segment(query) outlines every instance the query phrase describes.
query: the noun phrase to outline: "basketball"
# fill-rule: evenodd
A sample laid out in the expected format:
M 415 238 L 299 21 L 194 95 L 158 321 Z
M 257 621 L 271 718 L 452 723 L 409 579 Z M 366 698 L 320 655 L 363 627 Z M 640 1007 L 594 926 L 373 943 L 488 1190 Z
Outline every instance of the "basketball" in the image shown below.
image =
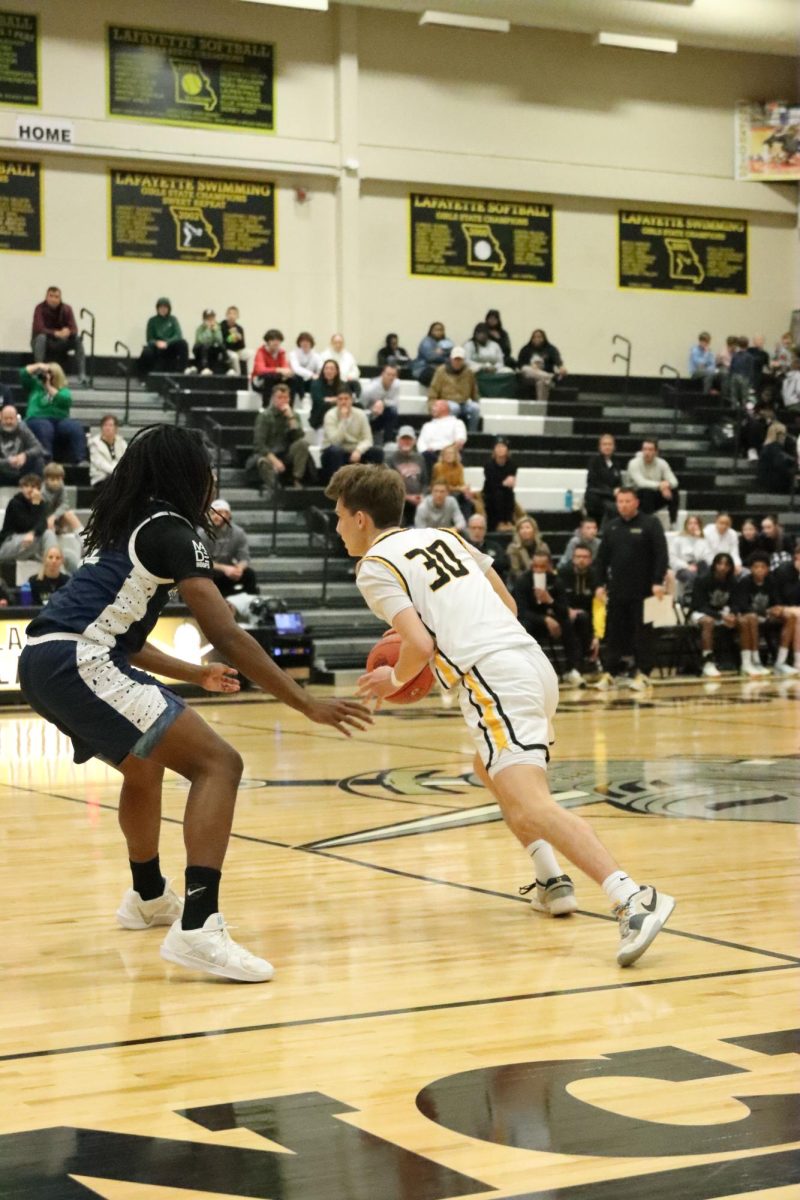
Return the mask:
M 414 678 L 410 680 L 399 690 L 387 696 L 386 700 L 398 705 L 415 703 L 427 696 L 434 683 L 434 675 L 427 664 Z M 368 656 L 366 666 L 368 672 L 382 666 L 394 667 L 398 661 L 402 640 L 396 632 L 390 631 L 372 648 Z

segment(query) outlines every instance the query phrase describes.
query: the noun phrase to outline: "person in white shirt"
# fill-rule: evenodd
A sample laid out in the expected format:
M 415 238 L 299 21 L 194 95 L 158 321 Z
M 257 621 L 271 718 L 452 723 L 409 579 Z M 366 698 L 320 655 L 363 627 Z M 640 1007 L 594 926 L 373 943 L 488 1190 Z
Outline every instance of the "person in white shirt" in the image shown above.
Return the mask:
M 293 373 L 289 383 L 293 397 L 298 398 L 304 395 L 312 381 L 318 379 L 322 366 L 322 356 L 314 349 L 315 341 L 312 335 L 306 331 L 302 331 L 297 337 L 295 346 L 289 353 L 289 363 Z
M 113 472 L 127 447 L 127 441 L 118 434 L 119 424 L 118 419 L 112 414 L 107 414 L 102 417 L 99 433 L 90 436 L 87 442 L 90 466 L 90 483 L 95 491 L 99 491 Z
M 478 323 L 473 332 L 472 338 L 465 342 L 464 347 L 467 365 L 474 373 L 505 374 L 512 373 L 511 368 L 505 365 L 503 353 L 499 343 L 491 338 L 489 327 L 486 323 Z
M 336 333 L 331 336 L 329 347 L 322 354 L 323 361 L 331 359 L 338 364 L 340 376 L 344 381 L 351 384 L 351 389 L 356 396 L 360 395 L 360 370 L 354 356 L 345 346 L 345 339 L 341 333 Z
M 349 463 L 368 462 L 383 463 L 383 449 L 373 446 L 373 438 L 366 413 L 360 407 L 354 407 L 352 392 L 343 384 L 336 398 L 336 405 L 327 411 L 324 418 L 321 463 L 323 481 L 327 481 L 338 468 Z
M 658 442 L 654 439 L 648 438 L 643 440 L 641 451 L 628 462 L 627 472 L 630 483 L 636 490 L 639 498 L 641 513 L 652 514 L 663 508 L 667 507 L 671 524 L 675 523 L 679 506 L 678 481 L 667 461 L 658 456 Z
M 707 524 L 703 529 L 703 535 L 708 548 L 708 561 L 711 562 L 718 553 L 725 553 L 731 555 L 737 575 L 741 570 L 742 566 L 739 550 L 738 537 L 732 527 L 732 520 L 728 512 L 719 512 L 716 516 L 714 522 Z
M 460 450 L 467 441 L 467 432 L 464 422 L 451 414 L 447 400 L 436 400 L 433 405 L 433 417 L 422 426 L 417 443 L 417 450 L 424 455 L 431 469 L 437 460 L 440 452 L 447 446 L 454 445 Z
M 790 368 L 783 378 L 782 389 L 782 398 L 785 409 L 796 409 L 800 404 L 800 357 L 795 356 L 792 360 Z
M 535 880 L 525 891 L 539 912 L 565 916 L 578 908 L 572 880 L 561 871 L 553 847 L 561 851 L 604 889 L 619 923 L 618 965 L 629 966 L 647 949 L 671 913 L 675 900 L 650 886 L 640 887 L 615 862 L 589 823 L 555 802 L 548 787 L 546 771 L 558 698 L 558 678 L 542 650 L 517 620 L 516 604 L 494 569 L 491 560 L 449 529 L 399 529 L 405 494 L 402 479 L 392 470 L 357 465 L 345 467 L 334 476 L 325 494 L 336 503 L 337 531 L 351 557 L 359 559 L 355 581 L 371 611 L 394 630 L 402 642 L 396 664 L 369 671 L 359 679 L 358 689 L 362 699 L 380 704 L 416 677 L 430 661 L 442 686 L 456 689 L 461 712 L 475 745 L 474 769 L 500 808 L 503 818 L 533 861 Z
M 685 520 L 682 532 L 675 536 L 669 544 L 669 554 L 670 566 L 679 582 L 684 585 L 691 583 L 699 573 L 707 568 L 711 560 L 708 544 L 705 539 L 699 517 L 695 515 L 688 515 Z
M 361 402 L 367 412 L 375 444 L 380 445 L 394 441 L 398 424 L 398 408 L 400 396 L 400 387 L 397 367 L 393 365 L 385 365 L 380 375 L 366 382 L 362 391 Z
M 417 528 L 450 528 L 463 529 L 466 523 L 463 513 L 455 498 L 449 493 L 449 489 L 446 483 L 440 482 L 433 484 L 430 493 L 424 497 L 416 510 L 414 523 Z

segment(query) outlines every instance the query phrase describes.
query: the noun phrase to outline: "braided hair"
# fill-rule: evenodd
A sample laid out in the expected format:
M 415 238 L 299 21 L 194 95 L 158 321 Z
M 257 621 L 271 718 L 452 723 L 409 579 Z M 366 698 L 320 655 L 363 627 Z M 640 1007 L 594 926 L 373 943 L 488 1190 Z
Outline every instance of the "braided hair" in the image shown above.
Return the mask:
M 154 500 L 163 501 L 193 525 L 209 532 L 211 528 L 208 513 L 215 485 L 207 455 L 197 432 L 167 424 L 157 424 L 144 427 L 136 433 L 93 505 L 85 530 L 84 538 L 87 554 L 115 547 L 124 542 L 146 507 Z

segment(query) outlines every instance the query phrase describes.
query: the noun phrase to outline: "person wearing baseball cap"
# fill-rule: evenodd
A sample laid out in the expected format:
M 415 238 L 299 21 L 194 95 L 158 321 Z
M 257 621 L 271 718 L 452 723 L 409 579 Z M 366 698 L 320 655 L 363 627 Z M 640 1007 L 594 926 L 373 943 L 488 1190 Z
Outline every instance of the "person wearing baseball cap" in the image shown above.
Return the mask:
M 402 518 L 404 526 L 413 526 L 417 508 L 423 498 L 428 476 L 428 467 L 425 457 L 416 449 L 416 434 L 412 425 L 403 425 L 398 429 L 396 448 L 387 455 L 385 461 L 386 465 L 399 473 L 403 479 L 406 490 L 406 497 Z
M 215 582 L 221 593 L 226 598 L 235 593 L 258 594 L 258 587 L 254 571 L 249 564 L 250 554 L 246 533 L 243 528 L 232 520 L 231 507 L 227 500 L 221 497 L 214 500 L 210 507 L 210 517 L 214 530 L 213 537 L 204 533 L 199 535 L 211 559 Z
M 432 412 L 435 400 L 446 400 L 452 415 L 463 419 L 469 431 L 477 431 L 480 417 L 479 395 L 475 376 L 466 363 L 464 347 L 455 345 L 450 352 L 449 360 L 437 368 L 432 380 L 429 392 L 429 408 Z
M 222 332 L 213 309 L 203 309 L 202 320 L 196 331 L 193 352 L 196 364 L 194 368 L 187 368 L 187 373 L 199 373 L 205 377 L 227 368 L 227 354 Z

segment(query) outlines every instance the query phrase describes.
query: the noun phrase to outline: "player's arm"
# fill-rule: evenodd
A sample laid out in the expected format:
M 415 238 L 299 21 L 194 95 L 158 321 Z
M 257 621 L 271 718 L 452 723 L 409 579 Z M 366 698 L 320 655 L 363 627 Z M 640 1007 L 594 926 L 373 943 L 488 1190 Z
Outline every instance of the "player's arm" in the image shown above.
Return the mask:
M 207 691 L 233 693 L 238 692 L 240 688 L 235 668 L 220 663 L 200 664 L 191 664 L 163 652 L 149 642 L 145 642 L 141 650 L 130 657 L 131 664 L 152 674 L 202 687 Z
M 395 680 L 399 681 L 392 690 L 395 690 L 418 675 L 434 654 L 435 646 L 433 639 L 426 629 L 417 613 L 411 606 L 397 613 L 392 622 L 392 627 L 403 640 L 397 663 L 394 669 Z

